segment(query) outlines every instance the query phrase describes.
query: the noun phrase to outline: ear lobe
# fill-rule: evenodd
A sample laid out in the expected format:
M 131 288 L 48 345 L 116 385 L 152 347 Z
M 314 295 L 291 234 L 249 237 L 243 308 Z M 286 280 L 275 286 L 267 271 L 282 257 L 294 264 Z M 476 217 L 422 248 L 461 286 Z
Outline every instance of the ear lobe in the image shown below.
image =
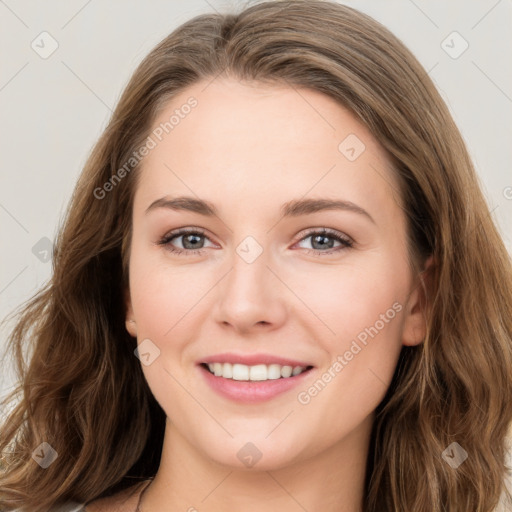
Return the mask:
M 133 317 L 134 317 L 131 301 L 129 290 L 127 289 L 125 292 L 125 309 L 126 307 L 125 325 L 126 329 L 131 336 L 137 338 L 137 328 L 136 323 Z
M 402 344 L 405 346 L 416 346 L 422 343 L 425 339 L 427 331 L 428 292 L 431 287 L 431 281 L 432 273 L 434 268 L 433 257 L 431 256 L 426 260 L 424 269 L 418 276 L 405 308 L 405 318 L 402 333 Z
M 132 319 L 128 319 L 125 321 L 125 325 L 126 329 L 131 336 L 135 338 L 137 337 L 137 333 L 136 322 Z

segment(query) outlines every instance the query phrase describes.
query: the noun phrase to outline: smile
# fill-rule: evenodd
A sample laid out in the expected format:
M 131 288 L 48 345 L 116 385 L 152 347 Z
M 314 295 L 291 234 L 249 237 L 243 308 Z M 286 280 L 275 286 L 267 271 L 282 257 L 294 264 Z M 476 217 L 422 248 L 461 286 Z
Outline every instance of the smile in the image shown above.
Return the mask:
M 203 381 L 214 393 L 230 401 L 242 404 L 255 404 L 273 400 L 280 395 L 284 395 L 298 387 L 304 387 L 316 368 L 306 362 L 271 355 L 259 354 L 245 355 L 224 353 L 211 356 L 198 361 L 197 366 Z
M 203 363 L 203 365 L 209 372 L 217 377 L 239 381 L 262 381 L 284 379 L 299 375 L 311 368 L 311 366 L 306 367 L 302 366 L 295 366 L 275 364 L 259 364 L 251 366 L 243 364 L 233 364 L 226 362 L 216 362 L 208 364 Z

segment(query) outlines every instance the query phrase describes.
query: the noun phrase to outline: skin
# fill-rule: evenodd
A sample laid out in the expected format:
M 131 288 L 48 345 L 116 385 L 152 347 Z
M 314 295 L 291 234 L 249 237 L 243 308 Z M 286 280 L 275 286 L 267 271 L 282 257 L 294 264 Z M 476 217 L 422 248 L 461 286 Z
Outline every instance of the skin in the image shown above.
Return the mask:
M 412 275 L 407 258 L 406 220 L 396 192 L 399 188 L 387 155 L 367 129 L 335 101 L 317 91 L 241 82 L 230 77 L 193 85 L 172 100 L 154 122 L 155 128 L 193 95 L 199 103 L 145 158 L 134 198 L 126 327 L 139 343 L 148 338 L 161 352 L 151 364 L 142 366 L 150 388 L 168 417 L 160 470 L 144 494 L 141 510 L 256 511 L 333 511 L 354 512 L 362 510 L 363 488 L 370 435 L 375 411 L 390 384 L 402 346 L 420 344 L 425 333 L 418 276 Z M 260 404 L 238 404 L 215 393 L 200 376 L 199 359 L 223 352 L 242 354 L 265 353 L 307 361 L 315 367 L 302 385 Z M 343 355 L 356 337 L 396 303 L 402 308 L 307 405 L 296 398 L 331 368 L 338 355 Z M 372 217 L 346 210 L 326 210 L 283 219 L 279 208 L 286 202 L 303 198 L 339 199 L 355 203 Z M 209 217 L 190 211 L 156 208 L 146 213 L 149 204 L 164 196 L 174 197 L 184 195 L 207 200 L 216 206 L 219 215 Z M 327 227 L 354 241 L 349 249 L 330 237 L 326 248 L 314 243 L 314 232 Z M 337 147 L 351 133 L 365 144 L 365 151 L 352 162 Z M 196 240 L 179 235 L 165 246 L 157 243 L 171 231 L 185 227 L 203 228 L 206 236 Z M 264 251 L 249 264 L 235 250 L 250 235 Z M 252 442 L 263 456 L 249 469 L 236 454 L 247 442 Z M 172 254 L 168 246 L 181 248 L 190 240 L 203 250 L 199 253 Z

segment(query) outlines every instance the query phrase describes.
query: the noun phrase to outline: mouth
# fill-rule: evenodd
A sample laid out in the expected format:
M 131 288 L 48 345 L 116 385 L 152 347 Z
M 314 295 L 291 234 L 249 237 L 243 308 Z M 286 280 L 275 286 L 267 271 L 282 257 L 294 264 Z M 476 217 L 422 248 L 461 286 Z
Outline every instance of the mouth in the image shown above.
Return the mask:
M 306 366 L 295 365 L 267 364 L 248 365 L 237 363 L 233 364 L 228 362 L 212 362 L 210 363 L 201 363 L 200 366 L 214 376 L 235 381 L 264 381 L 284 379 L 289 379 L 300 375 L 309 371 L 314 367 L 310 365 Z
M 218 354 L 197 363 L 197 367 L 207 386 L 217 394 L 226 399 L 241 404 L 256 404 L 272 400 L 280 395 L 289 396 L 289 392 L 300 386 L 305 386 L 310 379 L 309 375 L 314 372 L 315 367 L 304 362 L 262 354 L 245 355 L 225 354 Z

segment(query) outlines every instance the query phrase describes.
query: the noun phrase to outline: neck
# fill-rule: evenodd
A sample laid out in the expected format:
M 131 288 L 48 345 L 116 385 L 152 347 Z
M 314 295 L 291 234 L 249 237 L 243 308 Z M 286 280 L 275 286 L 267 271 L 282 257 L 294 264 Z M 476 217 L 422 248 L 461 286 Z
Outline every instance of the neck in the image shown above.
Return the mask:
M 302 510 L 321 510 L 325 512 L 361 512 L 363 508 L 364 485 L 369 442 L 373 420 L 372 414 L 352 432 L 333 446 L 329 446 L 309 459 L 297 457 L 296 461 L 279 468 L 267 470 L 257 470 L 257 466 L 249 469 L 218 464 L 187 441 L 168 419 L 166 428 L 161 463 L 157 474 L 145 493 L 141 510 L 145 512 L 156 510 L 181 510 L 191 512 L 216 512 L 228 510 L 250 512 L 259 512 L 263 509 L 268 512 L 288 512 Z

